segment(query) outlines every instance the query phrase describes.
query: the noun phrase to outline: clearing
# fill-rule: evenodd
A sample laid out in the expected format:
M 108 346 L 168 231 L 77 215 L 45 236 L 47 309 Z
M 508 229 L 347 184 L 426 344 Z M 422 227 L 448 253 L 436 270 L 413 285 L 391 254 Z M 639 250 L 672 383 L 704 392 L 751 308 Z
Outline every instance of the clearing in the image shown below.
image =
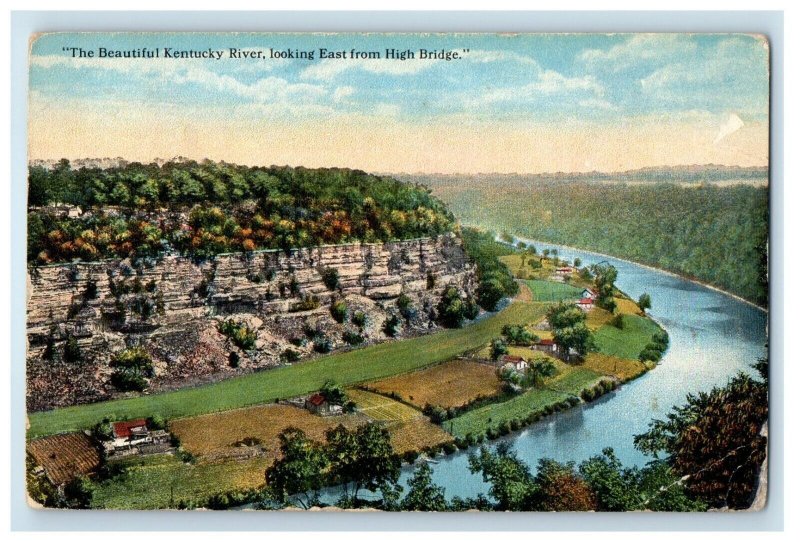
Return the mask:
M 367 387 L 383 394 L 395 393 L 402 400 L 421 408 L 428 404 L 448 408 L 462 406 L 481 396 L 486 397 L 499 394 L 502 389 L 502 382 L 497 378 L 495 368 L 489 364 L 462 360 L 455 360 L 432 367 L 378 381 L 368 383 Z
M 627 359 L 638 360 L 639 355 L 646 345 L 651 342 L 652 336 L 660 330 L 659 326 L 653 321 L 648 318 L 629 314 L 623 314 L 621 320 L 623 325 L 622 330 L 610 324 L 603 325 L 595 333 L 595 340 L 600 353 Z

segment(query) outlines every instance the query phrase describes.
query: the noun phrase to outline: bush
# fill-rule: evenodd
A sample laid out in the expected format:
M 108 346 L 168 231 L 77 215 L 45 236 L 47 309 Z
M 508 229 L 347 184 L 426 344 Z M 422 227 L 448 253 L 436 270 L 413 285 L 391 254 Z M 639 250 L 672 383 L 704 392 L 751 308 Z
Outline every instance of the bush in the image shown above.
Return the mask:
M 397 334 L 397 329 L 400 323 L 399 319 L 396 315 L 392 315 L 384 321 L 382 328 L 383 332 L 390 337 L 395 337 Z
M 292 305 L 289 312 L 296 312 L 312 310 L 316 309 L 320 306 L 320 302 L 317 296 L 306 294 L 300 301 Z
M 361 334 L 348 330 L 343 333 L 343 341 L 352 346 L 358 345 L 363 343 L 365 339 Z
M 329 353 L 332 349 L 331 341 L 324 337 L 321 337 L 314 340 L 314 344 L 313 348 L 315 352 L 322 353 Z
M 238 368 L 239 366 L 240 361 L 240 357 L 238 353 L 234 351 L 231 351 L 228 357 L 228 363 L 231 368 Z
M 447 455 L 454 453 L 458 450 L 458 447 L 452 442 L 446 442 L 442 447 L 443 452 Z
M 288 363 L 292 363 L 297 361 L 301 358 L 300 353 L 295 350 L 290 348 L 286 348 L 281 355 L 281 360 Z
M 67 363 L 72 363 L 76 364 L 83 362 L 83 356 L 78 344 L 77 340 L 74 336 L 69 336 L 64 346 L 63 355 L 63 360 Z
M 362 311 L 357 311 L 352 315 L 351 320 L 352 323 L 361 329 L 365 328 L 367 318 L 365 313 Z
M 403 461 L 409 464 L 413 463 L 417 460 L 419 456 L 419 452 L 415 450 L 410 450 L 403 453 L 402 456 Z
M 348 307 L 346 303 L 342 300 L 338 300 L 333 302 L 330 309 L 330 312 L 334 320 L 339 323 L 344 323 L 347 315 Z
M 228 320 L 221 322 L 218 326 L 218 330 L 232 340 L 235 345 L 244 350 L 250 350 L 255 347 L 255 344 L 257 337 L 256 333 L 243 323 L 237 323 L 232 320 Z
M 339 274 L 337 268 L 325 267 L 320 272 L 323 282 L 328 289 L 332 291 L 337 289 L 339 285 Z
M 301 347 L 305 346 L 307 343 L 307 338 L 305 337 L 294 337 L 290 339 L 290 343 L 294 345 L 294 346 Z
M 522 424 L 521 423 L 519 419 L 515 418 L 510 421 L 510 428 L 512 431 L 516 431 L 520 429 Z
M 148 382 L 139 372 L 127 370 L 117 370 L 112 373 L 110 381 L 114 387 L 121 391 L 142 391 L 147 388 Z
M 500 435 L 508 435 L 511 431 L 511 426 L 510 422 L 507 420 L 499 424 L 498 428 Z
M 432 423 L 440 425 L 448 419 L 448 415 L 447 411 L 438 405 L 434 405 L 426 404 L 422 412 L 429 417 Z

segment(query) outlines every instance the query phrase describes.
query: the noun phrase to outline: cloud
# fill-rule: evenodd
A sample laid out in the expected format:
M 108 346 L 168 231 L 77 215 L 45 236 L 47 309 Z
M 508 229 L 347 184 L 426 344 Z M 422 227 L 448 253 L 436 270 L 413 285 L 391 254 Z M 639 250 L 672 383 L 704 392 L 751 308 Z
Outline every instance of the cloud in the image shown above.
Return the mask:
M 435 60 L 412 60 L 402 61 L 386 59 L 357 59 L 351 60 L 327 59 L 318 62 L 302 70 L 299 75 L 300 79 L 330 80 L 346 71 L 357 70 L 375 74 L 395 76 L 412 75 L 434 66 Z
M 732 113 L 720 127 L 718 132 L 713 142 L 714 146 L 730 135 L 742 128 L 745 124 L 738 115 Z
M 524 85 L 492 88 L 475 97 L 469 97 L 464 100 L 465 104 L 475 106 L 503 102 L 528 102 L 535 101 L 541 98 L 559 95 L 584 94 L 600 97 L 605 93 L 604 87 L 592 76 L 569 77 L 552 70 L 545 70 L 536 74 L 534 81 Z
M 336 88 L 333 93 L 333 97 L 334 101 L 339 102 L 344 101 L 348 97 L 354 94 L 356 90 L 351 86 L 342 86 Z
M 697 44 L 684 34 L 636 34 L 623 42 L 613 46 L 607 50 L 601 49 L 586 49 L 577 56 L 578 60 L 589 67 L 600 67 L 607 68 L 610 64 L 612 71 L 617 72 L 646 63 L 664 61 L 668 62 L 674 59 L 696 54 Z
M 208 69 L 208 61 L 200 59 L 188 59 L 177 62 L 173 59 L 120 59 L 98 58 L 73 58 L 55 55 L 32 56 L 31 66 L 47 69 L 63 66 L 73 69 L 90 69 L 112 71 L 125 75 L 146 78 L 154 76 L 165 82 L 175 84 L 197 84 L 215 92 L 226 93 L 248 99 L 256 103 L 270 103 L 292 99 L 314 99 L 324 97 L 327 92 L 324 87 L 307 83 L 292 83 L 279 77 L 271 76 L 261 78 L 250 84 L 244 83 L 230 75 L 219 73 Z

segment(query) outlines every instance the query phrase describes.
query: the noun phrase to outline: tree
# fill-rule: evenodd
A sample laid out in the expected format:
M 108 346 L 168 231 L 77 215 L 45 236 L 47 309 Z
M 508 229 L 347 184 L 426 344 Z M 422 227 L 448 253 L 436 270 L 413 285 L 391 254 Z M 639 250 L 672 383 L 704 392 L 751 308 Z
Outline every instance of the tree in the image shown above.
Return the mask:
M 766 437 L 760 433 L 768 415 L 768 388 L 765 380 L 757 380 L 741 372 L 721 388 L 715 387 L 709 392 L 687 395 L 686 404 L 674 407 L 664 420 L 652 420 L 647 432 L 634 437 L 634 444 L 639 450 L 656 458 L 664 453 L 664 459 L 677 475 L 686 477 L 684 483 L 689 495 L 703 500 L 713 507 L 746 508 L 750 505 L 756 481 L 766 454 Z
M 393 314 L 385 320 L 382 326 L 382 329 L 385 334 L 390 337 L 395 337 L 397 333 L 397 327 L 399 326 L 400 322 L 399 318 Z
M 471 454 L 469 458 L 469 468 L 473 474 L 480 473 L 484 482 L 491 484 L 489 494 L 495 501 L 495 508 L 501 510 L 520 511 L 530 509 L 531 498 L 534 490 L 532 476 L 526 464 L 513 453 L 509 442 L 502 442 L 496 446 L 494 453 L 486 447 L 482 446 L 477 454 Z
M 573 262 L 573 266 L 576 268 L 580 268 L 582 264 L 582 260 L 580 258 L 576 257 Z
M 453 286 L 448 286 L 443 292 L 438 307 L 438 315 L 441 322 L 445 327 L 454 328 L 460 328 L 463 324 L 467 310 L 467 306 L 466 301 L 462 298 L 461 293 L 457 287 Z
M 505 290 L 500 280 L 494 276 L 490 275 L 481 280 L 476 290 L 476 294 L 479 306 L 488 311 L 494 311 L 500 301 L 506 294 Z
M 324 267 L 320 272 L 323 282 L 328 289 L 332 291 L 336 289 L 339 285 L 339 274 L 337 269 L 332 267 Z
M 392 448 L 388 430 L 376 424 L 370 423 L 359 427 L 354 430 L 350 430 L 341 425 L 326 432 L 326 452 L 330 466 L 330 482 L 343 485 L 344 494 L 343 502 L 347 504 L 357 504 L 359 490 L 364 489 L 369 491 L 390 490 L 396 486 L 400 475 L 401 459 Z
M 597 499 L 594 493 L 587 483 L 575 472 L 574 464 L 570 463 L 563 464 L 551 459 L 541 459 L 538 464 L 537 473 L 534 479 L 534 490 L 531 498 L 534 510 L 545 511 L 590 511 L 597 509 Z
M 492 341 L 491 346 L 491 356 L 493 360 L 497 360 L 502 356 L 508 354 L 508 347 L 506 341 L 501 338 L 497 338 Z
M 409 488 L 408 492 L 401 502 L 401 507 L 404 510 L 419 511 L 447 511 L 448 507 L 444 492 L 444 487 L 434 484 L 432 480 L 432 468 L 426 463 L 422 463 L 415 471 L 408 483 Z
M 602 308 L 613 313 L 616 308 L 616 303 L 614 300 L 615 282 L 617 277 L 617 269 L 612 265 L 605 263 L 600 263 L 592 266 L 592 271 L 594 275 L 595 288 L 598 293 L 595 303 L 598 307 Z
M 286 504 L 293 500 L 302 508 L 307 509 L 319 502 L 319 490 L 325 485 L 325 473 L 328 466 L 328 459 L 321 446 L 308 438 L 302 430 L 295 428 L 287 428 L 279 436 L 280 442 L 281 458 L 266 470 L 265 477 L 267 488 L 271 496 L 280 503 Z
M 65 342 L 63 354 L 63 361 L 74 364 L 83 362 L 83 356 L 77 340 L 74 336 L 69 336 Z
M 592 333 L 586 325 L 586 313 L 573 305 L 562 303 L 549 307 L 547 314 L 548 321 L 553 331 L 553 339 L 563 354 L 568 355 L 573 348 L 582 358 L 589 352 L 594 351 L 596 347 Z
M 544 379 L 557 375 L 557 370 L 554 364 L 548 359 L 539 359 L 531 363 L 526 371 L 526 383 L 535 387 L 540 388 L 544 386 Z
M 638 304 L 639 308 L 643 311 L 651 308 L 651 298 L 648 293 L 644 293 L 639 297 Z
M 142 347 L 134 347 L 122 351 L 113 356 L 109 364 L 114 370 L 111 376 L 111 384 L 121 391 L 143 391 L 148 385 L 147 378 L 154 376 L 154 368 L 149 354 Z

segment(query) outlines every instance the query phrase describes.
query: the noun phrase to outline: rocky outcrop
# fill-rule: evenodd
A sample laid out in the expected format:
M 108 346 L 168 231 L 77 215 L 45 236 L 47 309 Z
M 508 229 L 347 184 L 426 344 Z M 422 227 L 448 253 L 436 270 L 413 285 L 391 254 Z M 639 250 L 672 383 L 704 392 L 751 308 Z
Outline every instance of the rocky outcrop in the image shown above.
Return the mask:
M 119 395 L 109 383 L 111 356 L 127 347 L 142 346 L 152 356 L 156 373 L 149 383 L 151 390 L 179 387 L 278 365 L 286 360 L 287 348 L 294 358 L 313 354 L 313 342 L 308 337 L 323 337 L 334 348 L 344 346 L 343 332 L 360 334 L 369 343 L 388 339 L 381 329 L 386 317 L 399 313 L 395 299 L 405 293 L 413 304 L 401 318 L 400 335 L 424 332 L 435 327 L 435 307 L 444 286 L 455 284 L 467 295 L 475 286 L 475 272 L 455 234 L 381 244 L 357 244 L 221 255 L 201 263 L 175 255 L 151 261 L 118 260 L 74 263 L 35 268 L 29 270 L 27 387 L 29 411 L 107 399 Z M 232 319 L 256 333 L 255 348 L 243 351 L 217 329 L 220 320 Z M 361 326 L 348 319 L 341 323 L 331 318 L 331 303 L 343 299 L 350 315 L 362 311 L 367 319 Z M 331 289 L 322 278 L 325 270 L 336 269 L 339 283 Z M 78 347 L 79 360 L 64 354 L 68 342 Z

